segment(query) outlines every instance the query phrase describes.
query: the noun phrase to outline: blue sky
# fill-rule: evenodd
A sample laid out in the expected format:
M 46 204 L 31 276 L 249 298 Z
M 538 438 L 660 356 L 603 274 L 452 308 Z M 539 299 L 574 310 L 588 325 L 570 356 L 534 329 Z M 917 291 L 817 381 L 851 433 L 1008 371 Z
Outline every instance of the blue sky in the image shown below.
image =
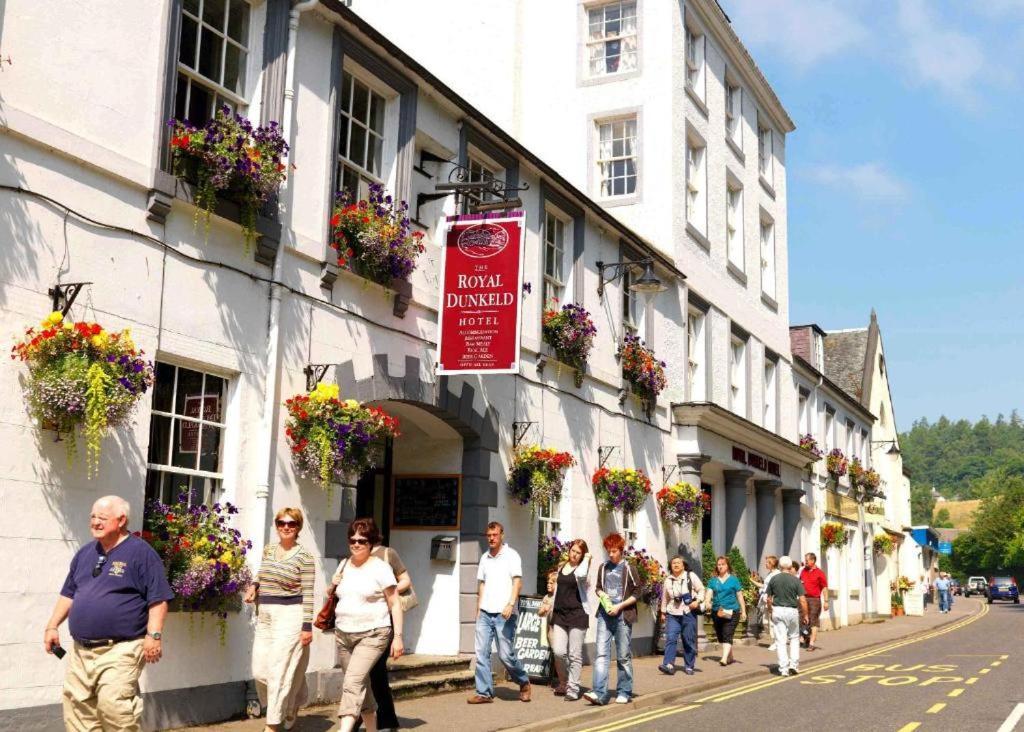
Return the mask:
M 791 322 L 818 322 L 825 330 L 865 326 L 872 306 L 877 310 L 884 340 L 898 423 L 905 430 L 919 417 L 992 418 L 1024 405 L 1024 255 L 1020 252 L 1024 219 L 1024 165 L 1023 124 L 1024 0 L 983 0 L 963 2 L 836 0 L 721 0 L 723 7 L 798 126 L 787 142 Z

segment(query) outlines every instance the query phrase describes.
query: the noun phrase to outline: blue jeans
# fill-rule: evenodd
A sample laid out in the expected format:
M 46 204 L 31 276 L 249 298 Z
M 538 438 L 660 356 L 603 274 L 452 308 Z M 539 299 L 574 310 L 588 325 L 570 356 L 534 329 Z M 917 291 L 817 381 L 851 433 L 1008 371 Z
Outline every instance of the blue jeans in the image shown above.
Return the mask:
M 610 617 L 601 608 L 596 618 L 596 657 L 593 670 L 592 690 L 603 704 L 609 700 L 608 687 L 611 646 L 614 638 L 616 651 L 617 673 L 617 695 L 630 697 L 632 693 L 633 672 L 631 652 L 631 641 L 632 627 L 620 616 Z
M 507 620 L 499 613 L 489 613 L 481 610 L 477 619 L 475 629 L 475 642 L 476 660 L 475 679 L 476 693 L 482 696 L 493 697 L 494 693 L 491 666 L 491 656 L 492 640 L 497 639 L 499 658 L 510 674 L 515 682 L 521 686 L 529 681 L 528 675 L 517 658 L 513 642 L 517 619 L 515 613 Z
M 951 595 L 949 590 L 938 590 L 939 600 L 939 607 L 940 611 L 948 611 L 951 607 Z
M 677 653 L 677 645 L 681 636 L 683 651 L 684 667 L 691 669 L 695 668 L 697 649 L 697 622 L 696 617 L 692 612 L 682 615 L 674 615 L 666 612 L 666 642 L 663 661 L 664 665 L 673 666 Z

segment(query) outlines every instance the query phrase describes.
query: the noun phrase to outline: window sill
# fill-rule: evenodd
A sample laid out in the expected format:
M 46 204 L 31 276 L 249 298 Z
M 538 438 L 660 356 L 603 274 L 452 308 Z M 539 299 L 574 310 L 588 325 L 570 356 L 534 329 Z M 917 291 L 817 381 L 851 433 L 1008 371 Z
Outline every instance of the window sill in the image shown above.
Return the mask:
M 776 197 L 776 193 L 774 188 L 770 182 L 765 178 L 763 174 L 759 174 L 759 181 L 761 186 L 770 197 L 774 200 Z
M 622 196 L 598 198 L 597 201 L 600 205 L 606 208 L 612 208 L 622 206 L 637 204 L 641 202 L 641 198 L 639 194 L 632 194 Z
M 360 282 L 363 287 L 374 285 L 394 292 L 393 309 L 393 315 L 400 318 L 404 318 L 411 302 L 413 293 L 411 281 L 393 278 L 387 286 L 366 277 L 346 267 L 341 267 L 332 261 L 326 261 L 321 264 L 321 287 L 328 290 L 332 290 L 342 272 Z
M 538 376 L 543 376 L 546 368 L 549 363 L 554 364 L 556 368 L 555 376 L 556 380 L 565 372 L 571 375 L 574 380 L 574 385 L 577 389 L 581 388 L 590 372 L 589 364 L 584 364 L 582 369 L 579 370 L 579 384 L 576 383 L 577 375 L 577 368 L 560 360 L 557 356 L 553 348 L 548 344 L 542 341 L 540 345 L 540 349 L 537 355 L 536 368 Z
M 745 273 L 730 260 L 727 264 L 727 270 L 732 277 L 739 283 L 745 287 L 747 287 L 748 279 Z
M 640 76 L 641 70 L 638 68 L 633 70 L 608 74 L 584 76 L 579 82 L 578 86 L 584 87 L 616 82 L 635 78 Z
M 745 166 L 745 155 L 741 148 L 727 135 L 725 139 L 728 146 L 741 164 Z
M 175 199 L 191 206 L 195 206 L 195 186 L 162 171 L 157 171 L 152 188 L 148 191 L 147 212 L 147 219 L 164 226 Z M 280 248 L 280 243 L 282 227 L 275 209 L 271 215 L 259 214 L 256 221 L 256 229 L 258 237 L 253 248 L 254 260 L 261 264 L 272 266 Z M 218 196 L 217 206 L 211 213 L 223 219 L 241 226 L 242 219 L 241 208 L 238 204 Z
M 778 311 L 778 304 L 775 299 L 766 293 L 762 292 L 761 295 L 761 300 L 763 304 L 773 311 L 777 313 Z
M 706 236 L 697 229 L 691 223 L 687 222 L 686 227 L 686 233 L 703 249 L 707 252 L 710 252 L 710 242 Z
M 709 119 L 709 112 L 705 102 L 693 89 L 689 84 L 685 84 L 685 89 L 686 93 L 690 98 L 693 103 L 701 113 L 705 119 Z

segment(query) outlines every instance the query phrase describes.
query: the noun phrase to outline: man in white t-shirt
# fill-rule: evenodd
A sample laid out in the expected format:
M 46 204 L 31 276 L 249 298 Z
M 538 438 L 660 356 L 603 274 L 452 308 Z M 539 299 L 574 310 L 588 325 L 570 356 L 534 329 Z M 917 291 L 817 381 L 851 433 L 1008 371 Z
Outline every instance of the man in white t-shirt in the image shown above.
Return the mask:
M 519 700 L 529 702 L 531 698 L 531 685 L 527 674 L 517 657 L 514 645 L 518 599 L 522 583 L 522 566 L 519 554 L 504 543 L 503 525 L 495 521 L 487 525 L 486 536 L 489 550 L 481 558 L 478 569 L 478 595 L 475 640 L 476 661 L 475 676 L 476 694 L 467 701 L 471 704 L 491 703 L 494 699 L 493 679 L 491 669 L 491 649 L 493 639 L 497 639 L 499 658 L 513 679 L 520 687 Z

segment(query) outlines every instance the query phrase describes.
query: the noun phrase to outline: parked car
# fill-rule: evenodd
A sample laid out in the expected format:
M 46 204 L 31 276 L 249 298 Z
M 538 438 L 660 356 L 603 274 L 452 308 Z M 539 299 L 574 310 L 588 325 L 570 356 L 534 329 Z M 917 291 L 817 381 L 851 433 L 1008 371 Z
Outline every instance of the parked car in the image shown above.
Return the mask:
M 951 591 L 954 596 L 958 596 L 962 595 L 962 587 L 960 582 L 955 579 L 951 579 Z
M 1012 600 L 1014 604 L 1019 604 L 1020 600 L 1016 579 L 1008 576 L 995 576 L 990 579 L 988 586 L 988 601 L 990 605 L 995 599 L 1004 600 Z
M 969 597 L 972 595 L 987 595 L 988 582 L 983 576 L 970 576 L 964 588 L 964 596 Z

